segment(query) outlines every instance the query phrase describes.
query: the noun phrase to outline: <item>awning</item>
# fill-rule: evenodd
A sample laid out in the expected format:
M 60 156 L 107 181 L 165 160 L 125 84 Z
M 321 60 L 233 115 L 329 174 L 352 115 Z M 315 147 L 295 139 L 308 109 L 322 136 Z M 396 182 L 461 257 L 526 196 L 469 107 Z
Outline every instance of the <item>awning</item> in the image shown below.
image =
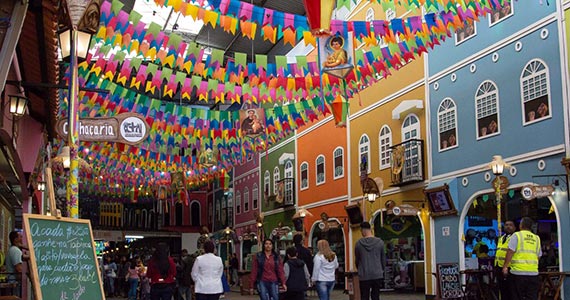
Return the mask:
M 411 112 L 411 111 L 423 109 L 423 101 L 421 100 L 403 100 L 397 107 L 393 109 L 392 114 L 392 118 L 395 120 L 399 120 L 401 115 L 402 114 L 407 112 Z

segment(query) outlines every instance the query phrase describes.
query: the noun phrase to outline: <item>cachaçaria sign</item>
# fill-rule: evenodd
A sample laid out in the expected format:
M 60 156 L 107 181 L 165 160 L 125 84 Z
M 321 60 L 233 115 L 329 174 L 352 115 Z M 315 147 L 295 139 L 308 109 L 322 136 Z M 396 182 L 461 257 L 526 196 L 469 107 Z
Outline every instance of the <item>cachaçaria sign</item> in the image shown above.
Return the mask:
M 112 117 L 88 118 L 80 118 L 78 126 L 79 141 L 98 141 L 117 142 L 134 145 L 139 144 L 147 138 L 149 134 L 149 126 L 146 121 L 141 115 L 134 113 L 125 113 Z M 68 119 L 61 119 L 57 122 L 56 131 L 64 139 L 68 138 Z

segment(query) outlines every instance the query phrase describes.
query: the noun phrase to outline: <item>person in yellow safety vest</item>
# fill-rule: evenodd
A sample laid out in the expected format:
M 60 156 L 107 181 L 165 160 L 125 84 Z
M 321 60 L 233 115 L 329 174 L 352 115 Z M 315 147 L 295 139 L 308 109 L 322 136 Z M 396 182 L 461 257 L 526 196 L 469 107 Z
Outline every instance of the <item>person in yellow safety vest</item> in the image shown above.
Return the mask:
M 515 232 L 516 228 L 514 221 L 510 220 L 504 223 L 504 227 L 503 229 L 504 233 L 498 240 L 496 253 L 494 262 L 495 266 L 495 272 L 499 289 L 500 299 L 506 300 L 507 299 L 513 299 L 510 295 L 510 289 L 512 284 L 509 276 L 503 276 L 502 269 L 504 264 L 509 242 L 512 234 Z
M 528 217 L 522 217 L 519 227 L 520 231 L 513 234 L 510 239 L 503 267 L 503 275 L 512 277 L 511 299 L 516 300 L 534 300 L 538 299 L 539 288 L 538 265 L 539 258 L 542 254 L 540 239 L 537 235 L 530 231 L 534 221 Z

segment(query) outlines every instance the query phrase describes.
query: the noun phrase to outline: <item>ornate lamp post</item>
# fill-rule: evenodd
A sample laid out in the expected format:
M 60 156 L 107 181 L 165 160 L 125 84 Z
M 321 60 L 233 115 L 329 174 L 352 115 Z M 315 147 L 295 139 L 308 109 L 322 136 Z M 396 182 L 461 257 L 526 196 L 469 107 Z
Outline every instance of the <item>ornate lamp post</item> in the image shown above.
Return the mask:
M 492 183 L 495 192 L 496 198 L 497 213 L 498 233 L 500 237 L 502 233 L 501 226 L 501 210 L 502 194 L 506 189 L 508 187 L 509 183 L 506 177 L 502 176 L 503 172 L 505 168 L 510 168 L 510 164 L 508 164 L 504 161 L 500 155 L 493 156 L 493 161 L 489 165 L 489 167 L 492 171 L 495 176 L 495 178 Z

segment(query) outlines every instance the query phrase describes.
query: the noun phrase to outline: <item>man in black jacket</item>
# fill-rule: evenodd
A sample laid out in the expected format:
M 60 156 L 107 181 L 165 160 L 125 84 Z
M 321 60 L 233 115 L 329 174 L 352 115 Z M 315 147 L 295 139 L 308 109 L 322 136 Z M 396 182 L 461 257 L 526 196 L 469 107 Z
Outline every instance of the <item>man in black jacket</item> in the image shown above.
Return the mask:
M 309 270 L 310 275 L 312 275 L 313 267 L 313 258 L 311 254 L 310 250 L 303 246 L 303 235 L 301 234 L 296 234 L 293 238 L 294 245 L 297 251 L 297 258 L 301 259 L 306 265 L 308 270 Z
M 288 259 L 284 266 L 284 272 L 285 278 L 287 285 L 287 290 L 283 300 L 305 300 L 305 291 L 309 288 L 310 278 L 309 272 L 305 263 L 297 257 L 297 249 L 294 247 L 289 247 L 286 251 Z

